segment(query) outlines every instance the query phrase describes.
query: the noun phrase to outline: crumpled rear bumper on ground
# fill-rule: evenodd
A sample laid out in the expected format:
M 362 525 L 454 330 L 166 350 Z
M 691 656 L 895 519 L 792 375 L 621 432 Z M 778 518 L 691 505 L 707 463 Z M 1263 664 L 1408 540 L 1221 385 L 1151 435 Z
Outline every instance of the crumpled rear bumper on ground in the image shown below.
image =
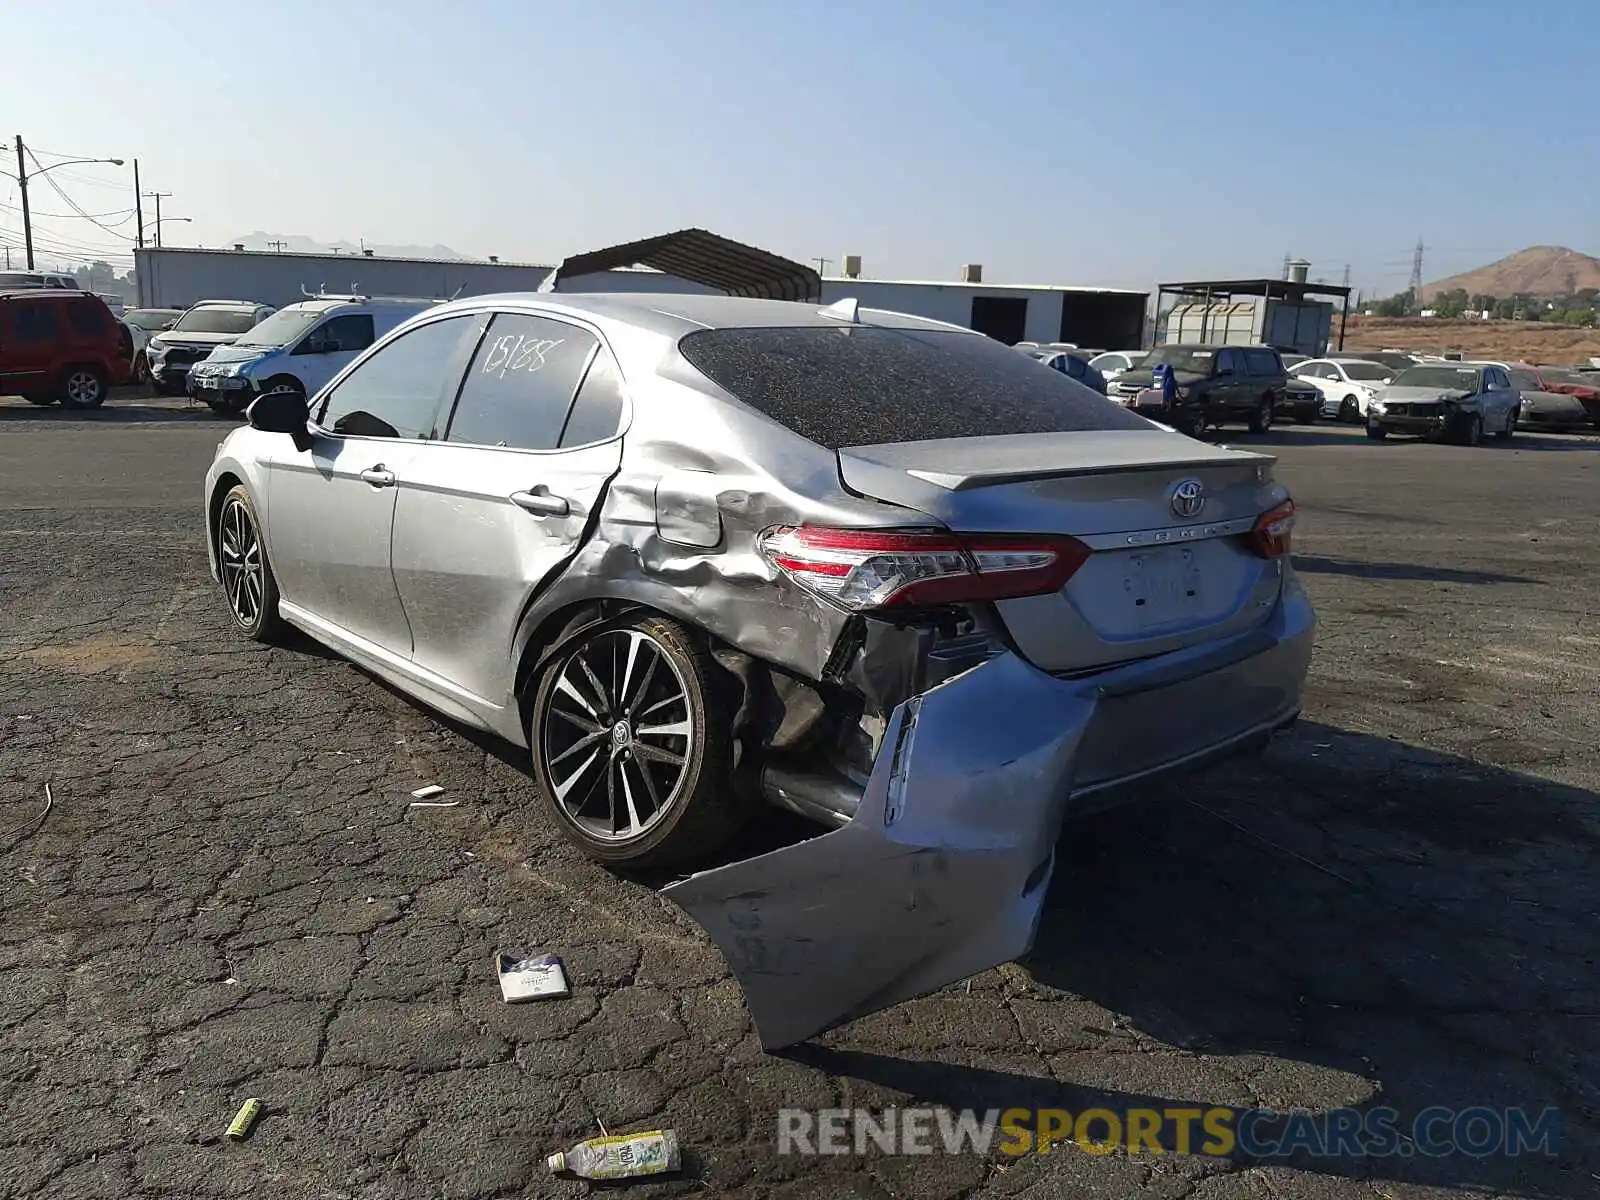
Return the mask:
M 1240 638 L 1075 679 L 1052 677 L 1007 651 L 895 708 L 860 806 L 846 825 L 811 840 L 693 876 L 663 890 L 709 931 L 741 984 L 764 1047 L 774 1049 L 1023 955 L 1031 947 L 1052 872 L 1054 846 L 1066 815 L 1174 769 L 1261 742 L 1297 716 L 1315 623 L 1310 604 L 1291 576 L 1269 621 Z

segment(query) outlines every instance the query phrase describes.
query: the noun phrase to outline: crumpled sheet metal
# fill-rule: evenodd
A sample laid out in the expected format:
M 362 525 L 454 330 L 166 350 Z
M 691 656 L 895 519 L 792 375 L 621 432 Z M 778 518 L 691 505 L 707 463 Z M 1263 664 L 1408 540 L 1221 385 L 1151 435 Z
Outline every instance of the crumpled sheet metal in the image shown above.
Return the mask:
M 1019 957 L 1032 943 L 1050 877 L 1053 849 L 1067 802 L 1073 756 L 1095 704 L 1007 652 L 899 705 L 891 717 L 861 807 L 848 824 L 815 839 L 692 876 L 662 891 L 708 931 L 740 982 L 764 1048 L 780 1049 L 850 1019 Z

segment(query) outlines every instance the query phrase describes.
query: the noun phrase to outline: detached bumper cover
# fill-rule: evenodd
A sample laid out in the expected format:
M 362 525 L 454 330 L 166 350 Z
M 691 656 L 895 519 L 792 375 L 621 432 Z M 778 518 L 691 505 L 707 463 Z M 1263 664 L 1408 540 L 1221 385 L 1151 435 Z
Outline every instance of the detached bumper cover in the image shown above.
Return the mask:
M 1024 954 L 1032 944 L 1053 868 L 1053 848 L 1069 808 L 1091 796 L 1200 759 L 1286 724 L 1297 714 L 1316 619 L 1292 576 L 1269 622 L 1236 642 L 1134 664 L 1084 679 L 1057 679 L 1006 652 L 898 706 L 892 717 L 859 810 L 845 826 L 806 842 L 693 876 L 663 891 L 703 926 L 723 952 L 741 985 L 765 1048 L 789 1046 L 837 1024 L 938 988 Z

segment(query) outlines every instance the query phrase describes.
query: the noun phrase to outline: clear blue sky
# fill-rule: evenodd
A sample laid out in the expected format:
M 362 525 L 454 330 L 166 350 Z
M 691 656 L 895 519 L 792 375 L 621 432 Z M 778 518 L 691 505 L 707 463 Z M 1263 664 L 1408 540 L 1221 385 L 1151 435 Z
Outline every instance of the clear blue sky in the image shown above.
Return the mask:
M 195 219 L 167 227 L 168 242 L 213 245 L 254 230 L 383 243 L 447 244 L 464 253 L 536 262 L 685 225 L 701 225 L 797 258 L 862 253 L 868 276 L 954 278 L 962 262 L 982 262 L 992 280 L 1148 286 L 1160 278 L 1277 273 L 1287 251 L 1313 260 L 1313 274 L 1387 293 L 1404 287 L 1416 238 L 1425 239 L 1430 280 L 1539 242 L 1600 253 L 1600 122 L 1594 98 L 1600 59 L 1600 5 L 1594 0 L 1331 0 L 965 2 L 878 0 L 603 0 L 593 3 L 498 0 L 260 0 L 252 5 L 164 0 L 159 3 L 6 5 L 1 140 L 19 130 L 47 164 L 61 154 L 141 158 L 144 187 L 174 193 L 163 212 Z M 54 246 L 127 250 L 130 169 L 79 166 L 52 176 L 115 235 L 80 219 L 40 218 L 40 238 Z M 1 177 L 0 242 L 20 243 L 15 182 Z M 42 180 L 32 195 L 42 213 L 70 211 Z

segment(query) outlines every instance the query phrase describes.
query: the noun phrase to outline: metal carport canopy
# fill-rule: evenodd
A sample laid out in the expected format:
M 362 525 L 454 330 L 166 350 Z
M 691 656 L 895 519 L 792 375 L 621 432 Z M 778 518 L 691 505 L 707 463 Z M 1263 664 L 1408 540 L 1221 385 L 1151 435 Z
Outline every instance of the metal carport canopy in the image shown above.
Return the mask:
M 691 228 L 573 256 L 563 260 L 541 286 L 541 291 L 556 292 L 563 280 L 615 269 L 641 265 L 736 296 L 797 301 L 821 301 L 821 277 L 814 269 L 763 250 L 730 240 L 702 229 Z

